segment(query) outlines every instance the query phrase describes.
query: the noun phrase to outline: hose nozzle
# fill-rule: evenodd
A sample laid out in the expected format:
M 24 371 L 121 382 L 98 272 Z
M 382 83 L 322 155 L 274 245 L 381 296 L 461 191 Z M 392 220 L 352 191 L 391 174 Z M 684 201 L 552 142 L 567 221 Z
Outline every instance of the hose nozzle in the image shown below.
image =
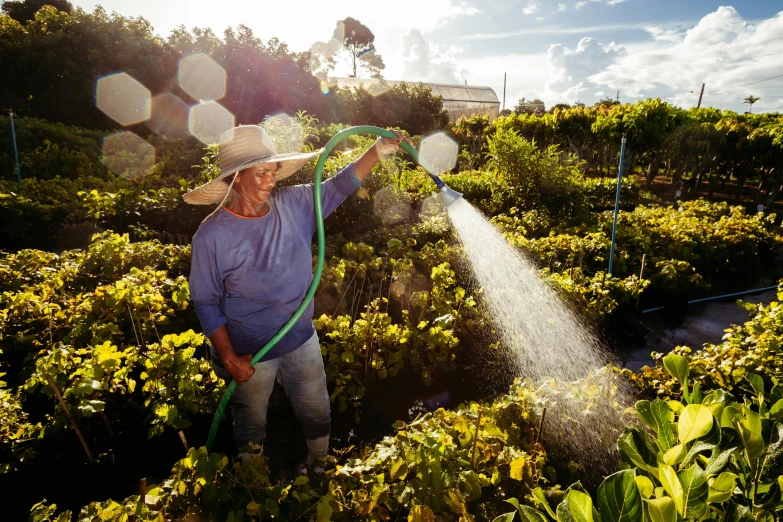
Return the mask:
M 437 188 L 437 193 L 444 206 L 447 207 L 453 203 L 453 202 L 462 197 L 462 194 L 450 188 L 444 183 L 438 175 L 430 174 L 431 177 L 436 184 Z

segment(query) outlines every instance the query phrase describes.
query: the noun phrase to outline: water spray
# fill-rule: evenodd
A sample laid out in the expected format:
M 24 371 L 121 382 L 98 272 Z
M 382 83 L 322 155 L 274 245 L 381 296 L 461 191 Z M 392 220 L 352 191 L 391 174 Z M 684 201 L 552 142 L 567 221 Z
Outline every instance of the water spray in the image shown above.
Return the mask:
M 313 276 L 313 280 L 307 292 L 300 305 L 291 317 L 269 341 L 251 358 L 251 365 L 255 365 L 288 333 L 304 312 L 312 299 L 319 284 L 324 264 L 325 236 L 323 221 L 322 198 L 321 190 L 322 176 L 325 163 L 331 151 L 342 141 L 353 135 L 362 134 L 369 134 L 387 138 L 398 138 L 395 134 L 385 129 L 372 126 L 357 126 L 343 130 L 331 138 L 320 155 L 316 167 L 313 186 L 318 252 L 317 261 Z M 435 183 L 437 188 L 436 194 L 446 208 L 463 195 L 451 189 L 443 182 L 437 174 L 420 161 L 419 152 L 404 140 L 399 146 L 411 156 L 416 163 L 422 166 Z M 207 451 L 211 451 L 230 398 L 236 389 L 237 383 L 232 380 L 227 387 L 219 404 L 213 420 L 206 444 Z

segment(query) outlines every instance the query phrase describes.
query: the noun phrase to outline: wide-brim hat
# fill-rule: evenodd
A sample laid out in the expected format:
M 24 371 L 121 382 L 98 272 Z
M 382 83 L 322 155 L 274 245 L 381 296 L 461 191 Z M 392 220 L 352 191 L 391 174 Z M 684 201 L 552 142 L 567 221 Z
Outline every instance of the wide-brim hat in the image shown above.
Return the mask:
M 183 198 L 187 203 L 197 205 L 206 205 L 224 202 L 230 186 L 222 179 L 242 170 L 257 165 L 271 163 L 280 163 L 275 175 L 275 180 L 280 180 L 292 175 L 321 151 L 278 153 L 274 144 L 268 134 L 262 127 L 255 125 L 246 125 L 233 128 L 225 132 L 218 141 L 218 154 L 220 173 L 216 178 L 186 193 Z

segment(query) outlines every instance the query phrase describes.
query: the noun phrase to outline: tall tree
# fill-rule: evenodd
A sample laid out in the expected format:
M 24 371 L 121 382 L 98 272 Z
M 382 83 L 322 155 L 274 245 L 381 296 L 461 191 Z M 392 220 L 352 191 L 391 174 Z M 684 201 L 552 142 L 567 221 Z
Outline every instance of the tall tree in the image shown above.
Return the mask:
M 546 112 L 545 104 L 541 99 L 527 100 L 523 96 L 519 101 L 515 107 L 514 112 L 518 114 L 532 114 L 540 116 Z
M 352 71 L 352 77 L 357 77 L 361 68 L 373 77 L 380 77 L 380 72 L 386 67 L 382 59 L 375 49 L 374 44 L 375 40 L 375 36 L 370 29 L 359 21 L 351 17 L 347 17 L 342 23 L 344 31 L 342 44 L 347 54 L 347 61 Z
M 748 96 L 748 97 L 744 98 L 743 102 L 749 104 L 749 112 L 753 113 L 752 112 L 752 105 L 761 99 L 752 95 Z
M 66 0 L 15 0 L 13 1 L 6 1 L 2 2 L 2 12 L 19 22 L 23 24 L 34 19 L 36 12 L 46 5 L 50 5 L 60 11 L 70 13 L 73 9 L 72 4 Z

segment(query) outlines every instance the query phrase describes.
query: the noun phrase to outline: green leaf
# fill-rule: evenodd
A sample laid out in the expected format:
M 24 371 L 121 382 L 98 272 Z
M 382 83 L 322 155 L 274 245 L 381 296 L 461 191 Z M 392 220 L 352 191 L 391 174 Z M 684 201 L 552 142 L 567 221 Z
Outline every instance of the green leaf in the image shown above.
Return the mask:
M 618 449 L 621 455 L 637 466 L 652 473 L 657 473 L 657 457 L 655 452 L 650 448 L 647 435 L 639 425 L 632 425 L 624 429 L 617 442 Z
M 669 496 L 656 499 L 646 500 L 647 507 L 647 511 L 652 522 L 677 522 L 677 512 L 674 501 Z
M 662 464 L 659 467 L 659 478 L 664 489 L 670 496 L 673 500 L 678 512 L 682 515 L 684 511 L 684 494 L 682 486 L 676 473 L 672 467 L 668 465 Z
M 764 397 L 764 383 L 762 377 L 754 373 L 748 372 L 745 379 L 749 382 L 757 397 L 762 401 Z
M 686 454 L 686 445 L 682 443 L 674 446 L 663 455 L 663 462 L 668 465 L 673 466 L 677 464 L 683 460 Z
M 713 444 L 701 441 L 696 441 L 693 445 L 685 457 L 682 462 L 682 467 L 689 465 L 697 455 L 703 452 L 712 450 L 715 448 L 715 444 Z
M 295 486 L 299 486 L 307 484 L 309 482 L 309 478 L 305 475 L 299 475 L 294 481 L 293 485 Z
M 325 495 L 320 501 L 317 505 L 317 522 L 327 522 L 331 521 L 333 510 L 330 504 L 331 495 Z
M 771 407 L 769 412 L 769 416 L 779 422 L 783 420 L 783 399 L 780 399 Z
M 591 496 L 585 493 L 574 489 L 570 489 L 567 495 L 568 507 L 573 518 L 577 522 L 593 522 L 593 502 Z
M 654 484 L 648 477 L 641 475 L 635 477 L 636 482 L 640 493 L 643 498 L 646 499 L 651 497 L 654 491 Z
M 731 496 L 735 488 L 736 481 L 738 475 L 728 472 L 724 472 L 715 478 L 709 479 L 709 489 L 707 502 L 712 503 L 722 503 L 728 500 Z
M 689 366 L 686 358 L 675 354 L 669 353 L 663 360 L 664 367 L 668 373 L 677 379 L 683 388 L 687 396 L 687 380 L 689 372 Z
M 532 495 L 537 502 L 537 503 L 541 505 L 552 518 L 556 519 L 557 517 L 555 513 L 551 508 L 541 487 L 537 487 L 531 491 Z
M 736 428 L 742 442 L 745 452 L 746 457 L 753 473 L 755 473 L 757 465 L 757 460 L 764 450 L 764 442 L 762 437 L 760 434 L 750 430 L 743 423 L 737 423 Z
M 635 408 L 639 416 L 645 424 L 652 429 L 657 431 L 657 424 L 655 418 L 652 413 L 651 408 L 651 402 L 647 400 L 641 400 L 636 402 Z
M 492 522 L 513 522 L 515 515 L 516 517 L 516 512 L 512 511 L 513 512 L 506 513 L 494 518 Z
M 681 471 L 677 474 L 683 489 L 683 501 L 685 508 L 684 518 L 690 518 L 697 519 L 706 513 L 707 507 L 708 487 L 707 478 L 704 472 L 698 465 L 695 464 L 688 469 Z
M 600 486 L 598 490 L 598 502 L 599 510 L 603 522 L 642 522 L 643 516 L 642 500 L 635 479 L 635 473 L 631 470 L 623 470 L 607 477 Z
M 713 423 L 713 418 L 711 410 L 709 407 L 697 404 L 692 404 L 685 407 L 678 420 L 678 430 L 679 440 L 683 443 L 689 442 L 705 435 L 710 431 Z

